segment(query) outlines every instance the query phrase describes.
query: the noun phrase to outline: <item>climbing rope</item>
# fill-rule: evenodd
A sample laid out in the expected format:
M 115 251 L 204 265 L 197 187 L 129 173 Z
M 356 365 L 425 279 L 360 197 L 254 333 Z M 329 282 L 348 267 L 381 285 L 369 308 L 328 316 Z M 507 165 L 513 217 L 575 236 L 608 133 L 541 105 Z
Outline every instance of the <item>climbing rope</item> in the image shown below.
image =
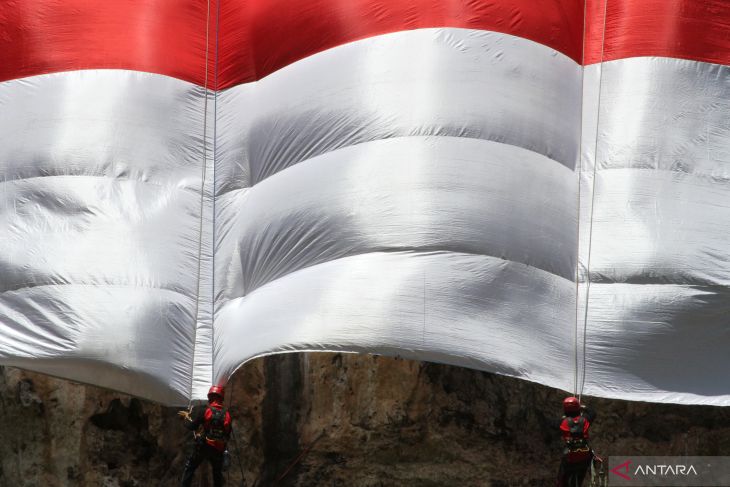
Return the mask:
M 576 262 L 576 312 L 575 335 L 575 358 L 574 391 L 580 401 L 583 394 L 586 378 L 586 365 L 587 329 L 591 280 L 590 272 L 592 251 L 592 241 L 595 199 L 596 178 L 598 163 L 598 141 L 600 122 L 604 52 L 608 4 L 609 0 L 605 0 L 603 14 L 602 38 L 601 43 L 601 53 L 599 63 L 599 81 L 597 101 L 597 113 L 594 146 L 594 156 L 591 186 L 591 204 L 590 208 L 586 268 L 585 274 L 586 278 L 586 289 L 584 306 L 581 381 L 580 388 L 578 384 L 579 369 L 578 364 L 578 326 L 579 304 L 579 261 Z M 579 171 L 578 188 L 578 248 L 580 248 L 580 193 L 582 169 L 582 146 L 581 149 L 581 163 Z M 584 40 L 585 36 L 586 13 L 584 10 Z M 585 39 L 584 41 L 583 55 L 585 60 Z
M 277 477 L 275 481 L 277 483 L 283 480 L 290 472 L 309 452 L 314 446 L 325 434 L 325 429 L 304 449 L 300 453 L 294 460 L 285 470 L 282 474 Z
M 241 486 L 244 487 L 246 486 L 246 482 L 245 478 L 244 471 L 241 459 L 241 448 L 239 444 L 235 430 L 232 430 L 232 433 L 236 450 L 236 455 L 241 474 Z
M 195 355 L 197 343 L 198 331 L 198 320 L 200 299 L 202 258 L 203 225 L 204 215 L 205 187 L 207 164 L 207 123 L 208 101 L 208 82 L 209 60 L 210 22 L 210 0 L 207 0 L 206 4 L 205 53 L 204 78 L 204 105 L 202 137 L 202 168 L 200 192 L 200 204 L 199 233 L 197 267 L 197 292 L 195 306 L 195 311 L 193 315 L 194 336 L 193 339 L 193 361 L 195 361 Z M 188 409 L 192 413 L 193 405 L 193 396 L 194 374 L 191 374 L 191 379 Z M 202 486 L 202 476 L 199 476 L 197 484 Z
M 608 484 L 607 473 L 605 469 L 605 465 L 603 461 L 600 457 L 595 457 L 591 462 L 591 478 L 590 487 L 606 487 Z
M 576 245 L 575 256 L 576 260 L 575 273 L 575 315 L 574 338 L 574 370 L 573 395 L 577 397 L 578 391 L 578 372 L 579 368 L 578 355 L 578 335 L 579 307 L 578 303 L 580 287 L 579 259 L 580 251 L 580 222 L 582 164 L 583 132 L 583 94 L 581 93 L 582 97 L 581 102 L 580 125 L 579 130 L 579 146 L 577 178 L 576 227 Z M 582 37 L 583 41 L 581 59 L 581 88 L 583 89 L 585 77 L 585 71 L 583 64 L 585 57 L 587 6 L 587 0 L 584 4 Z
M 204 105 L 202 139 L 202 167 L 200 197 L 199 237 L 197 263 L 197 292 L 195 306 L 195 312 L 193 316 L 194 323 L 193 360 L 195 360 L 195 354 L 197 342 L 198 330 L 198 319 L 201 288 L 203 227 L 205 194 L 205 187 L 207 163 L 207 123 L 208 101 L 209 44 L 210 36 L 210 0 L 207 0 L 206 15 L 205 54 L 204 79 Z M 191 380 L 189 406 L 192 406 L 192 392 L 194 381 L 194 375 L 191 373 Z

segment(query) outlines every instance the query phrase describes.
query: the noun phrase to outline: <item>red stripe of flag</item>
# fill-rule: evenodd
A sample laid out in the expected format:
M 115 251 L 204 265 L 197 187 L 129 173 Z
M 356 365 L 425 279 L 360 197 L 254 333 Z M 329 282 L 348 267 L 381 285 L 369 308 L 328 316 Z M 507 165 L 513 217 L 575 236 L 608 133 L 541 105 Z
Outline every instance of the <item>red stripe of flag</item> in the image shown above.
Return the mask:
M 421 28 L 448 27 L 495 31 L 529 39 L 548 46 L 565 54 L 579 62 L 582 54 L 583 9 L 581 0 L 268 0 L 264 1 L 222 0 L 220 66 L 221 88 L 259 79 L 283 67 L 315 53 L 346 43 L 378 35 Z
M 259 79 L 300 59 L 347 42 L 388 33 L 428 27 L 452 27 L 494 31 L 522 37 L 549 46 L 579 61 L 582 48 L 583 1 L 577 0 L 221 0 L 217 89 Z M 0 81 L 60 71 L 102 68 L 128 69 L 164 74 L 203 85 L 205 81 L 206 14 L 210 6 L 209 71 L 208 87 L 214 88 L 217 0 L 192 0 L 109 0 L 99 3 L 86 0 L 6 0 L 0 10 Z M 609 0 L 603 60 L 640 56 L 666 56 L 730 65 L 730 0 Z M 604 0 L 589 0 L 586 30 L 586 65 L 601 61 Z
M 219 44 L 219 89 L 259 79 L 289 64 L 318 52 L 349 42 L 386 33 L 429 27 L 453 27 L 496 31 L 526 38 L 549 46 L 579 61 L 581 55 L 582 7 L 577 0 L 405 0 L 221 0 Z M 108 0 L 101 2 L 86 0 L 7 0 L 0 13 L 0 81 L 53 72 L 95 68 L 118 68 L 161 73 L 203 85 L 204 80 L 206 0 Z M 214 62 L 216 0 L 211 0 L 210 67 Z M 214 87 L 212 68 L 208 86 Z
M 204 85 L 207 0 L 3 0 L 0 9 L 0 81 L 62 71 L 105 68 L 126 69 L 163 74 Z M 215 17 L 211 22 L 212 41 L 209 59 L 211 68 L 214 62 Z
M 586 51 L 585 64 L 592 64 L 604 61 L 643 56 L 667 57 L 730 65 L 730 0 L 588 0 L 588 19 L 586 35 Z M 605 42 L 602 58 L 601 53 L 604 23 L 604 11 L 607 11 Z

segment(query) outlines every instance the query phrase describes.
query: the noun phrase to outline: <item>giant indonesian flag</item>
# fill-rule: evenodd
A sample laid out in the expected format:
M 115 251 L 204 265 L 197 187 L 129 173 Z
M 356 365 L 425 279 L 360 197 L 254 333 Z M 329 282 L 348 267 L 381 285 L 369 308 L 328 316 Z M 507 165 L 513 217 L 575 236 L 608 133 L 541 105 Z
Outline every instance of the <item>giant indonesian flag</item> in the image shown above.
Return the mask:
M 343 351 L 385 354 L 472 367 L 597 396 L 664 402 L 729 405 L 730 395 L 730 2 L 723 0 L 549 0 L 0 0 L 0 362 L 119 390 L 172 405 L 203 397 L 211 383 L 224 383 L 241 364 L 255 357 L 293 351 Z

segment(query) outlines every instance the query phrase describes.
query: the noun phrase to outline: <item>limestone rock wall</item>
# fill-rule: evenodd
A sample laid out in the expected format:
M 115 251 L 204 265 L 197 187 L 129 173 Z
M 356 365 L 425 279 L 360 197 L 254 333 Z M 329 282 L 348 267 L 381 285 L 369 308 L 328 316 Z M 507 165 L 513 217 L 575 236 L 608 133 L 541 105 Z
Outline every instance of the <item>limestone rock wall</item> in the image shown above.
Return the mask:
M 563 392 L 530 383 L 461 368 L 372 356 L 341 354 L 289 354 L 257 360 L 238 371 L 227 390 L 237 433 L 229 448 L 234 455 L 227 486 L 247 485 L 380 487 L 391 486 L 549 486 L 553 481 L 560 450 L 559 441 L 551 423 L 559 414 Z M 121 394 L 11 368 L 1 368 L 0 373 L 0 486 L 95 486 L 121 487 L 178 485 L 190 441 L 173 408 L 167 408 Z M 634 403 L 594 399 L 590 401 L 600 414 L 593 431 L 595 450 L 604 455 L 730 455 L 730 409 Z M 207 476 L 199 475 L 196 486 L 212 485 Z

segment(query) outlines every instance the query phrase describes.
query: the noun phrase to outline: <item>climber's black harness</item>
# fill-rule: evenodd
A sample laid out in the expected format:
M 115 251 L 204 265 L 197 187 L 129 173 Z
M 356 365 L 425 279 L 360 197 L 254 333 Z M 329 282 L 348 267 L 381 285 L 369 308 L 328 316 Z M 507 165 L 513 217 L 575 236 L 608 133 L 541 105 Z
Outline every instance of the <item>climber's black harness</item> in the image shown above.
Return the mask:
M 564 420 L 568 423 L 570 438 L 565 439 L 565 448 L 564 453 L 566 460 L 570 463 L 587 461 L 592 455 L 592 453 L 584 432 L 586 419 L 582 415 L 574 418 L 565 416 Z
M 225 422 L 226 412 L 225 408 L 218 409 L 211 407 L 207 407 L 211 412 L 211 416 L 210 420 L 204 423 L 204 431 L 206 439 L 226 442 Z

